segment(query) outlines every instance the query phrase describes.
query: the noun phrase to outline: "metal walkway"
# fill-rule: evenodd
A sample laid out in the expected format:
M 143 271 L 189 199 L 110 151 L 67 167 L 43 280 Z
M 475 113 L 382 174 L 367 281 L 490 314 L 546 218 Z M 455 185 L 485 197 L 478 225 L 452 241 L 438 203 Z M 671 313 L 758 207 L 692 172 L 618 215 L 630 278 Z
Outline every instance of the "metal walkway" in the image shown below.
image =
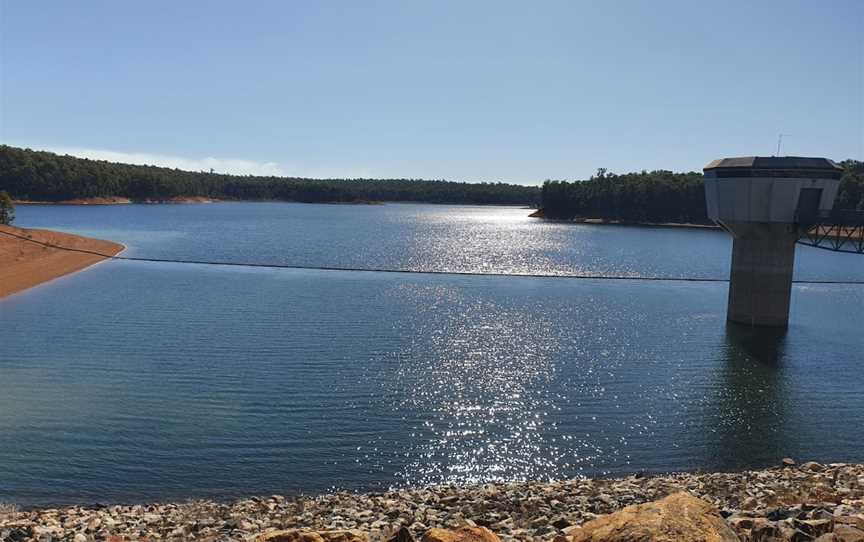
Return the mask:
M 809 227 L 799 239 L 798 243 L 818 248 L 840 252 L 864 254 L 864 211 L 836 210 L 827 216 L 815 218 Z

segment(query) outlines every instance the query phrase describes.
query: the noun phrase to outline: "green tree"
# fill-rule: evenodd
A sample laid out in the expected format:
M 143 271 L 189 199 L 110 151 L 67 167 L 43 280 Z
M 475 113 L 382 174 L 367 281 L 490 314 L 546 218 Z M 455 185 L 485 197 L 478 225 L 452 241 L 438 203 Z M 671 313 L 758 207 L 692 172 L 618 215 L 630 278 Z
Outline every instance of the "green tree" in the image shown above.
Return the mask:
M 0 184 L 13 198 L 40 201 L 60 201 L 69 199 L 95 197 L 124 197 L 136 200 L 156 200 L 180 197 L 204 197 L 249 200 L 281 200 L 307 202 L 416 201 L 438 203 L 502 204 L 536 205 L 539 201 L 540 191 L 538 187 L 501 183 L 469 183 L 438 180 L 398 179 L 315 179 L 288 177 L 245 176 L 186 171 L 161 167 L 134 165 L 86 159 L 0 145 Z
M 9 225 L 14 221 L 15 215 L 15 208 L 12 199 L 6 191 L 0 191 L 0 224 Z

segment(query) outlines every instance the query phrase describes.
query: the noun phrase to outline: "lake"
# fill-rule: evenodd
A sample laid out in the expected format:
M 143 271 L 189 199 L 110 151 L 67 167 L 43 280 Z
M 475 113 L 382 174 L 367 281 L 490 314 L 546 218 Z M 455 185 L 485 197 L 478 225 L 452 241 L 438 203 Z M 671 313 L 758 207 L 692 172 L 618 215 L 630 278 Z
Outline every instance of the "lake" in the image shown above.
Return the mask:
M 639 277 L 728 278 L 731 241 L 722 231 L 562 224 L 527 218 L 529 210 L 510 207 L 410 205 L 316 205 L 281 203 L 224 203 L 207 205 L 19 206 L 19 226 L 55 229 L 123 242 L 127 256 L 410 271 L 500 273 L 513 277 L 234 267 L 112 260 L 0 301 L 0 500 L 27 505 L 140 501 L 326 491 L 330 489 L 377 490 L 393 486 L 555 478 L 767 466 L 786 456 L 821 461 L 864 461 L 863 284 L 795 284 L 790 326 L 786 333 L 757 333 L 725 324 L 726 282 L 642 281 Z M 798 247 L 796 280 L 864 281 L 864 257 Z

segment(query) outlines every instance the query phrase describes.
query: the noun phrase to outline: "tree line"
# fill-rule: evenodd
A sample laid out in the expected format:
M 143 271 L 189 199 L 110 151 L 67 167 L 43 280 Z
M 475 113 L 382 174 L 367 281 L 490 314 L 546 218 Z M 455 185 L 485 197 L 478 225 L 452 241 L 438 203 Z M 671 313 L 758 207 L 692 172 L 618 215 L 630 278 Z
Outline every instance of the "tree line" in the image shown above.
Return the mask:
M 307 202 L 399 201 L 444 203 L 541 205 L 545 217 L 560 219 L 588 218 L 637 223 L 708 223 L 701 172 L 676 173 L 668 170 L 642 171 L 637 173 L 615 174 L 601 168 L 587 180 L 567 181 L 547 180 L 541 188 L 503 183 L 470 183 L 439 180 L 391 179 L 315 179 L 268 176 L 245 176 L 189 171 L 160 167 L 123 164 L 0 145 L 0 187 L 14 199 L 51 202 L 74 199 L 122 197 L 142 201 L 156 201 L 187 197 L 239 200 L 277 200 Z M 845 170 L 834 208 L 864 210 L 864 162 L 848 160 L 839 163 Z
M 499 182 L 470 183 L 439 180 L 387 179 L 316 179 L 268 176 L 245 176 L 203 172 L 194 172 L 162 167 L 123 164 L 0 145 L 0 189 L 6 190 L 14 199 L 50 202 L 84 198 L 101 198 L 122 197 L 137 201 L 155 201 L 187 197 L 197 197 L 234 200 L 278 200 L 304 202 L 328 202 L 397 201 L 442 203 L 535 205 L 539 203 L 540 187 L 518 185 Z
M 676 173 L 664 170 L 644 171 L 637 173 L 615 174 L 601 168 L 587 180 L 571 181 L 546 180 L 541 190 L 541 206 L 545 217 L 560 219 L 575 219 L 580 218 L 639 223 L 684 223 L 709 224 L 705 200 L 703 177 L 701 172 Z M 834 206 L 838 209 L 851 209 L 864 210 L 864 162 L 847 160 L 839 164 L 845 169 Z
M 0 225 L 8 225 L 14 223 L 15 214 L 15 210 L 13 202 L 11 198 L 7 192 L 0 190 Z

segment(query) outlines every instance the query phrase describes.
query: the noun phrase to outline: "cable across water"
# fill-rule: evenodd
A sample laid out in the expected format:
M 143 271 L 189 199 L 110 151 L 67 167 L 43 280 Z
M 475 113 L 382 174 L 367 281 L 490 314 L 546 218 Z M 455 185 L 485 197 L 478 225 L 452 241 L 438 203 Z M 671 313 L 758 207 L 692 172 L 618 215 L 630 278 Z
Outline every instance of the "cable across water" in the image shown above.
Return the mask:
M 517 273 L 433 270 L 423 270 L 329 266 L 322 266 L 291 264 L 172 259 L 168 258 L 155 258 L 111 255 L 85 249 L 81 249 L 48 243 L 32 239 L 22 235 L 0 231 L 0 234 L 59 250 L 89 254 L 112 260 L 157 263 L 166 263 L 196 265 L 222 266 L 323 271 L 417 274 L 430 275 L 509 277 L 563 279 L 616 280 L 671 282 L 704 282 L 708 283 L 729 282 L 727 278 L 644 276 L 610 275 L 568 274 Z M 848 285 L 864 285 L 864 281 L 822 280 L 792 280 L 796 284 L 825 284 Z

